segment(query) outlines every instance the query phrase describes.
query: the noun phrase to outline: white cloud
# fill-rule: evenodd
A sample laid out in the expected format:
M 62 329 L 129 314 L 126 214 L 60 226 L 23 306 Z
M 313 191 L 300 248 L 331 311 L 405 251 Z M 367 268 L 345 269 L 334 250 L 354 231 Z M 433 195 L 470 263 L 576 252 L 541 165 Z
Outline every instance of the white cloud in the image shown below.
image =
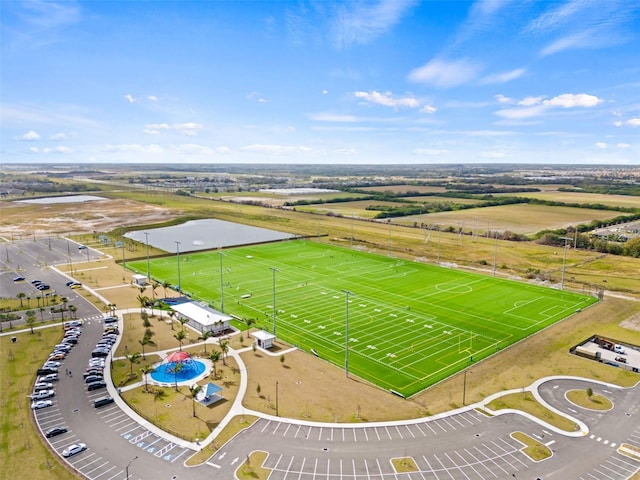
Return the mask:
M 510 104 L 514 103 L 514 100 L 501 94 L 498 94 L 494 97 L 499 103 L 504 104 Z
M 431 114 L 436 112 L 437 110 L 437 108 L 431 105 L 424 105 L 420 110 L 421 113 L 426 113 Z
M 69 147 L 63 146 L 58 146 L 56 147 L 48 148 L 44 148 L 42 151 L 45 153 L 52 153 L 67 154 L 72 152 L 72 151 Z
M 483 84 L 487 84 L 506 83 L 516 79 L 522 76 L 527 70 L 523 68 L 519 68 L 508 72 L 504 72 L 499 74 L 490 75 L 483 78 L 481 82 Z
M 30 147 L 28 150 L 29 153 L 38 153 L 39 151 L 40 150 L 36 147 Z
M 135 101 L 134 97 L 130 94 L 128 94 L 123 97 L 130 103 L 134 103 Z
M 598 148 L 602 149 L 606 149 L 608 146 L 608 144 L 604 142 L 596 142 L 595 145 Z
M 153 95 L 151 95 L 147 96 L 147 98 L 148 100 L 153 102 L 157 102 L 158 98 L 157 97 Z
M 626 121 L 625 124 L 634 127 L 639 127 L 640 125 L 640 118 L 633 118 Z
M 619 143 L 615 145 L 621 149 L 627 149 L 632 145 L 625 143 Z
M 448 150 L 440 149 L 419 148 L 413 150 L 413 153 L 417 155 L 434 156 L 440 155 L 448 153 Z
M 198 144 L 181 144 L 179 145 L 173 145 L 169 148 L 173 151 L 181 154 L 194 155 L 212 155 L 215 151 L 210 147 Z
M 196 136 L 200 130 L 201 130 L 205 127 L 199 123 L 187 122 L 189 123 L 175 124 L 170 125 L 166 123 L 153 124 L 149 124 L 145 125 L 143 132 L 150 135 L 157 135 L 161 133 L 161 131 L 173 130 L 187 136 Z
M 36 141 L 41 139 L 41 136 L 36 132 L 32 130 L 30 130 L 21 136 L 19 139 L 25 141 Z
M 499 116 L 509 119 L 523 119 L 542 115 L 555 107 L 565 108 L 564 109 L 581 107 L 586 108 L 590 108 L 596 106 L 604 101 L 598 97 L 586 94 L 562 94 L 547 100 L 542 100 L 544 97 L 527 97 L 518 102 L 518 107 L 499 110 L 495 113 Z
M 454 61 L 445 61 L 441 59 L 434 59 L 424 65 L 410 72 L 408 76 L 408 80 L 416 83 L 423 83 L 442 88 L 449 88 L 458 86 L 467 83 L 476 77 L 480 67 L 466 59 Z
M 619 127 L 623 125 L 624 123 L 621 121 L 615 121 L 614 124 L 614 126 Z
M 329 91 L 325 89 L 325 90 L 322 91 L 322 94 L 325 95 L 329 93 Z
M 65 133 L 59 132 L 61 133 L 55 133 L 49 136 L 49 140 L 53 141 L 57 141 L 66 140 L 70 137 Z
M 393 108 L 418 108 L 420 104 L 419 104 L 418 100 L 413 97 L 408 96 L 404 97 L 396 97 L 390 92 L 386 92 L 382 93 L 374 90 L 369 92 L 359 91 L 354 92 L 354 95 L 358 98 L 362 99 L 366 102 L 385 106 Z
M 354 155 L 358 153 L 358 150 L 354 148 L 342 148 L 340 149 L 335 149 L 331 151 L 332 154 L 343 155 Z
M 595 96 L 586 94 L 562 94 L 549 100 L 545 100 L 543 104 L 551 106 L 559 106 L 564 108 L 583 107 L 593 107 L 603 102 L 603 100 Z
M 540 96 L 538 97 L 526 97 L 518 102 L 517 105 L 528 107 L 540 104 L 543 99 L 544 98 Z
M 415 0 L 382 0 L 375 2 L 350 2 L 340 3 L 336 11 L 335 23 L 332 29 L 335 45 L 339 48 L 344 48 L 354 44 L 366 44 L 383 35 L 396 25 L 407 11 L 415 4 Z
M 255 101 L 259 103 L 265 103 L 268 101 L 264 98 L 263 98 L 259 92 L 251 92 L 246 95 L 247 100 Z

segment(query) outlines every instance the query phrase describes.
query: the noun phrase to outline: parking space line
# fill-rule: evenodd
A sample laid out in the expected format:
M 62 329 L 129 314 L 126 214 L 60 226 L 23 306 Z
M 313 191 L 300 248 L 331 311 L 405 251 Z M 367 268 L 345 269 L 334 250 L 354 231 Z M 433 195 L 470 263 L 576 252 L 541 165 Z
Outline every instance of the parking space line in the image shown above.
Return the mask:
M 444 417 L 440 419 L 448 425 L 455 431 L 456 429 L 454 425 L 453 426 L 449 420 L 452 417 Z
M 421 434 L 426 437 L 426 435 L 420 426 L 420 424 L 415 424 L 415 427 L 417 427 Z
M 367 442 L 369 441 L 368 436 L 367 430 L 368 430 L 367 428 L 363 428 L 362 430 L 364 434 L 365 438 L 366 443 Z
M 410 427 L 410 425 L 406 425 L 406 424 L 404 425 L 407 430 L 408 431 L 412 438 L 416 438 Z
M 276 426 L 277 427 L 273 430 L 272 435 L 275 435 L 278 430 L 282 424 L 282 422 L 277 422 Z
M 494 458 L 489 457 L 486 453 L 480 450 L 478 446 L 474 446 L 474 448 L 479 454 L 485 456 L 486 460 L 490 462 L 501 470 L 506 474 L 508 473 L 501 465 L 496 462 Z
M 432 428 L 431 423 L 433 422 L 425 422 L 424 425 L 428 427 L 432 432 L 435 435 L 437 435 L 437 432 Z
M 434 458 L 439 462 L 441 466 L 441 470 L 447 473 L 452 480 L 456 480 L 455 479 L 449 470 L 450 469 L 447 469 L 439 458 L 434 453 Z
M 298 480 L 300 480 L 302 476 L 304 470 L 304 466 L 306 461 L 306 457 L 303 457 L 302 459 L 302 463 L 300 467 L 298 476 Z
M 171 463 L 173 463 L 177 460 L 183 455 L 187 452 L 192 450 L 184 448 L 182 452 L 178 454 L 175 458 L 171 460 Z
M 97 470 L 109 464 L 109 461 L 105 461 L 105 462 L 91 470 L 85 473 L 85 475 L 89 475 L 90 474 L 96 470 Z
M 104 458 L 100 456 L 96 456 L 98 455 L 94 453 L 91 455 L 94 455 L 96 458 L 82 466 L 80 470 L 84 470 L 85 468 L 89 467 L 95 463 L 98 462 Z
M 481 466 L 496 478 L 498 478 L 498 477 L 493 470 L 489 469 L 482 460 L 478 459 L 472 452 L 465 448 L 464 451 L 473 459 L 476 464 Z M 485 477 L 481 475 L 481 479 Z
M 114 475 L 108 479 L 106 480 L 113 480 L 115 478 L 120 476 L 120 474 L 125 473 L 124 470 L 121 470 L 119 471 Z
M 464 464 L 463 467 L 468 467 L 481 477 L 482 477 L 475 468 L 472 463 L 471 463 L 465 458 L 456 450 L 457 451 L 451 452 L 457 455 L 458 455 Z M 447 456 L 451 459 L 449 460 L 454 461 L 448 454 Z M 467 473 L 463 472 L 468 479 L 469 477 L 465 474 Z M 458 465 L 458 462 L 455 462 L 456 465 Z
M 94 477 L 93 476 L 93 480 L 94 480 L 101 477 L 102 476 L 108 473 L 117 467 L 115 465 L 113 466 L 107 470 Z
M 464 428 L 466 426 L 462 424 L 462 422 L 457 418 L 461 415 L 453 415 L 448 418 L 450 419 L 458 424 L 459 426 Z
M 265 424 L 265 425 L 261 431 L 262 434 L 267 428 L 271 422 L 271 420 L 268 420 Z

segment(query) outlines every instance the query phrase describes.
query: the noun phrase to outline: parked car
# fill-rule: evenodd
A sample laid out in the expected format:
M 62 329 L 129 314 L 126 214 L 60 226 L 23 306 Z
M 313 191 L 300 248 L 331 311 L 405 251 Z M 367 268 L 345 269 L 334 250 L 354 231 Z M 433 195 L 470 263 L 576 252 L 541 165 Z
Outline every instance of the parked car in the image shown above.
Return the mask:
M 104 324 L 111 324 L 119 322 L 117 317 L 107 317 L 103 319 Z
M 30 395 L 31 400 L 41 400 L 49 398 L 55 396 L 55 392 L 52 388 L 48 390 L 39 390 Z
M 56 368 L 46 367 L 48 368 L 41 368 L 37 370 L 37 375 L 41 376 L 46 375 L 52 374 L 56 374 L 56 378 L 57 377 L 58 369 Z
M 68 321 L 65 325 L 72 327 L 81 327 L 83 323 L 81 320 L 73 320 L 72 321 Z M 75 283 L 77 282 L 73 282 L 71 283 Z
M 96 368 L 94 369 L 88 369 L 88 370 L 84 372 L 83 376 L 85 379 L 91 376 L 98 376 L 102 377 L 104 372 L 102 368 Z
M 78 248 L 79 250 L 83 250 L 87 249 L 87 246 L 85 245 L 79 245 Z
M 99 381 L 103 381 L 103 376 L 101 375 L 90 375 L 85 378 L 85 383 L 89 384 L 90 383 Z
M 19 276 L 18 276 L 13 279 L 14 283 L 15 282 L 25 281 L 25 277 Z
M 61 366 L 61 362 L 57 361 L 46 361 L 43 366 L 45 368 L 58 368 Z
M 87 390 L 90 391 L 98 390 L 99 389 L 106 388 L 106 383 L 103 381 L 95 381 L 97 382 L 92 382 L 88 384 L 87 385 Z
M 618 344 L 614 345 L 613 351 L 618 354 L 624 354 L 626 353 L 624 347 L 621 345 Z
M 70 288 L 75 289 L 81 288 L 82 286 L 82 284 L 78 282 L 73 282 L 70 286 Z
M 82 452 L 87 449 L 87 448 L 86 444 L 82 443 L 77 443 L 71 445 L 65 449 L 63 450 L 62 455 L 63 457 L 67 458 Z
M 92 351 L 91 355 L 95 358 L 98 357 L 106 357 L 108 356 L 110 352 L 107 350 L 103 350 L 100 349 Z
M 50 400 L 38 400 L 31 403 L 31 409 L 35 410 L 49 407 L 53 405 L 53 402 Z
M 51 438 L 65 433 L 68 431 L 67 427 L 61 426 L 56 426 L 47 430 L 45 433 L 46 438 Z
M 58 381 L 58 374 L 56 373 L 49 373 L 38 378 L 38 382 L 45 382 Z
M 44 283 L 40 280 L 35 279 L 30 282 L 30 283 L 34 285 L 34 286 L 40 284 Z
M 50 288 L 51 287 L 47 284 L 38 284 L 37 286 L 36 284 L 36 289 L 41 290 L 39 291 L 49 290 Z
M 48 358 L 48 361 L 56 361 L 63 360 L 65 357 L 65 352 L 58 352 L 54 351 Z
M 51 389 L 53 388 L 53 384 L 48 382 L 37 382 L 36 384 L 35 382 L 34 389 L 35 391 L 42 390 Z

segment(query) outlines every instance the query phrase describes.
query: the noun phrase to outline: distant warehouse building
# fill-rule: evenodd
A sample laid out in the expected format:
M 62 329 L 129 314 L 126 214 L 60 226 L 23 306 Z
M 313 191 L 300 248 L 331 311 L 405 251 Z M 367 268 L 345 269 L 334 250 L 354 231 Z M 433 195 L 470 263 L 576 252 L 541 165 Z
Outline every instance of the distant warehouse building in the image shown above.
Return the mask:
M 187 325 L 200 332 L 211 331 L 216 335 L 220 335 L 230 328 L 230 323 L 231 317 L 209 307 L 205 305 L 194 302 L 187 302 L 171 306 L 172 310 L 176 312 L 178 318 L 188 320 Z

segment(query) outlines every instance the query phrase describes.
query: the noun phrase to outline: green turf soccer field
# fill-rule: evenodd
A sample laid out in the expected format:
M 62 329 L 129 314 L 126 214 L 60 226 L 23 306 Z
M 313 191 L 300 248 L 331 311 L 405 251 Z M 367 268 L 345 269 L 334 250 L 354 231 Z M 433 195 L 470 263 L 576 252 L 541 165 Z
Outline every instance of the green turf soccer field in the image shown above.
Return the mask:
M 216 252 L 180 254 L 180 282 L 182 290 L 194 299 L 206 301 L 215 308 L 221 309 L 220 285 L 222 280 L 225 313 L 241 318 L 254 318 L 258 326 L 273 333 L 274 292 L 276 309 L 276 331 L 278 338 L 309 352 L 314 350 L 320 358 L 345 368 L 347 311 L 348 313 L 348 371 L 353 374 L 403 396 L 411 396 L 462 369 L 596 302 L 594 297 L 373 254 L 302 240 L 296 240 L 255 246 L 226 249 L 222 257 Z M 151 260 L 151 277 L 178 285 L 177 255 Z M 126 265 L 146 275 L 146 259 Z

